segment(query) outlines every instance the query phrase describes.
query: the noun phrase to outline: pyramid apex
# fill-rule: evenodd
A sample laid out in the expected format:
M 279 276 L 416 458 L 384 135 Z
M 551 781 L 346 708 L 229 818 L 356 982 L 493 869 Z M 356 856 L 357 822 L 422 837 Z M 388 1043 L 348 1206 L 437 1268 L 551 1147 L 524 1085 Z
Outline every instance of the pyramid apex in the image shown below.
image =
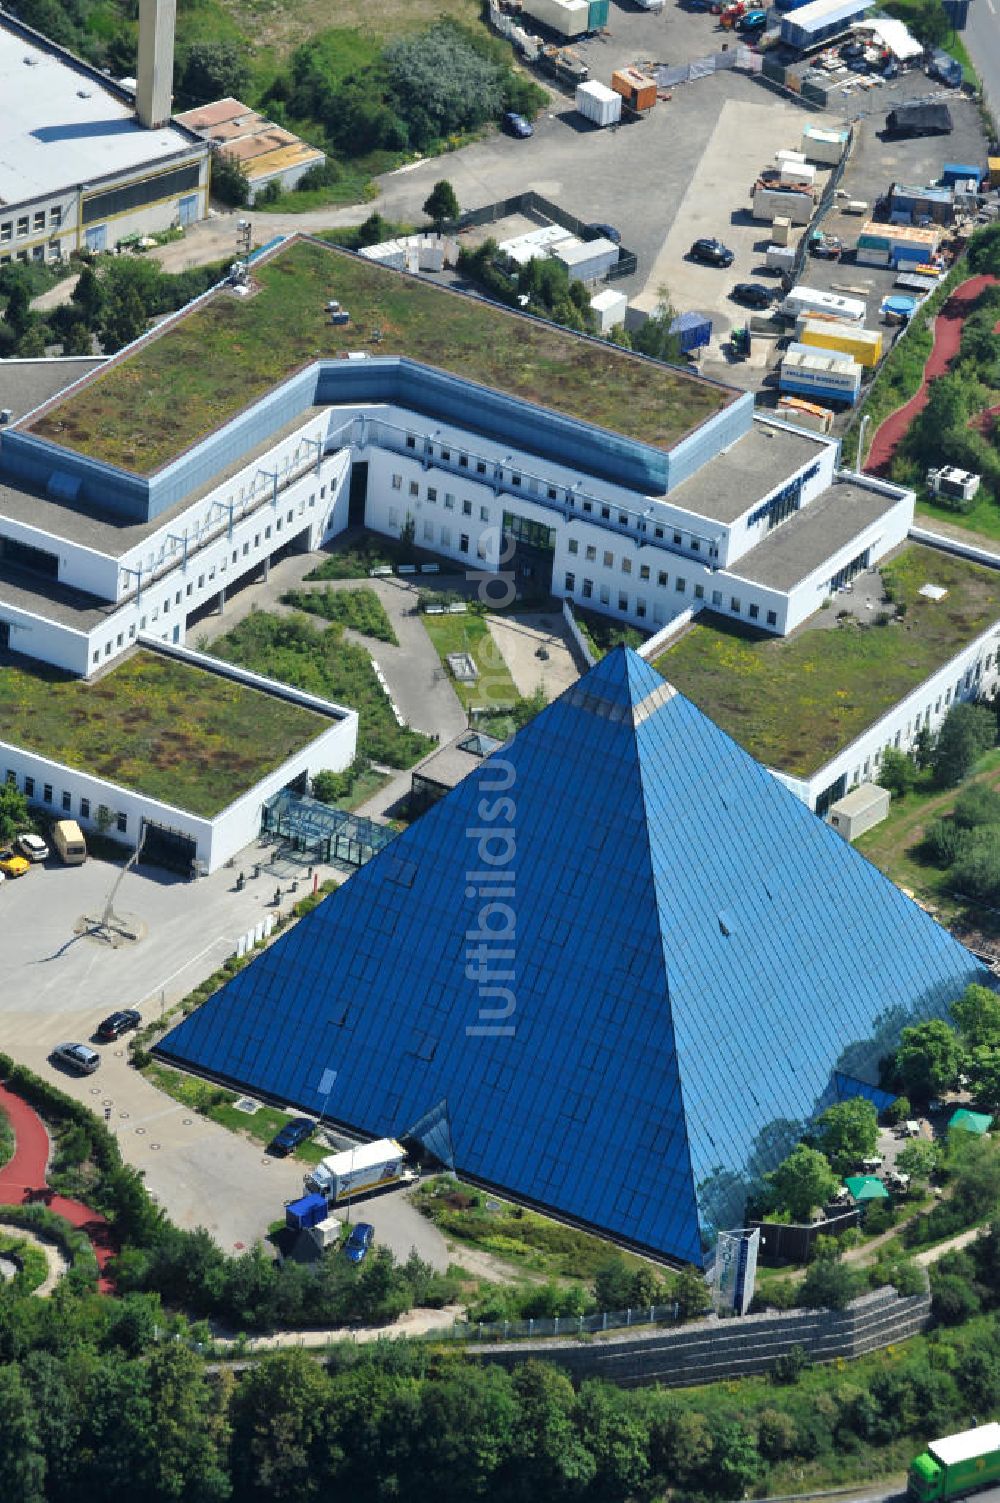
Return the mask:
M 647 716 L 674 697 L 676 691 L 633 649 L 622 644 L 613 648 L 564 694 L 566 702 L 605 718 L 616 720 L 629 719 L 635 727 Z

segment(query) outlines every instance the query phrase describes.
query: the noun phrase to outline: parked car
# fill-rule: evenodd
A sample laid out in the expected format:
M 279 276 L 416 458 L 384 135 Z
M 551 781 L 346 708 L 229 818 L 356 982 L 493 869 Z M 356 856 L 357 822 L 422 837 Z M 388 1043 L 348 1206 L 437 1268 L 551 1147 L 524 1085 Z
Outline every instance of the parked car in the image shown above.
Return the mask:
M 613 225 L 603 222 L 595 222 L 587 225 L 586 229 L 597 237 L 606 239 L 617 245 L 621 243 L 621 232 Z
M 957 60 L 941 49 L 937 49 L 933 53 L 931 58 L 926 67 L 926 73 L 928 77 L 944 84 L 948 87 L 957 88 L 962 84 L 964 75 L 961 65 Z
M 80 1074 L 93 1074 L 98 1068 L 102 1059 L 96 1051 L 81 1043 L 67 1042 L 55 1046 L 50 1055 L 52 1061 Z
M 765 308 L 770 305 L 774 297 L 774 289 L 758 283 L 742 282 L 734 285 L 730 294 L 733 300 L 746 306 L 757 308 Z
M 812 256 L 819 259 L 839 260 L 843 253 L 843 243 L 838 237 L 820 232 L 816 232 L 809 241 L 809 251 Z
M 361 1263 L 364 1259 L 374 1238 L 374 1227 L 367 1223 L 356 1223 L 344 1245 L 344 1253 L 351 1262 L 357 1264 Z
M 859 40 L 854 39 L 841 46 L 839 53 L 841 60 L 847 63 L 865 58 L 866 44 Z
M 534 129 L 531 123 L 520 113 L 513 111 L 505 111 L 502 117 L 501 125 L 504 131 L 518 139 L 526 139 L 534 135 Z
M 763 31 L 767 23 L 767 16 L 765 10 L 753 9 L 748 11 L 737 19 L 735 23 L 735 31 L 744 34 Z
M 31 862 L 23 856 L 9 848 L 0 851 L 0 873 L 9 878 L 18 878 L 30 870 Z
M 734 253 L 719 240 L 712 237 L 701 237 L 692 244 L 689 253 L 692 259 L 723 268 L 731 266 L 734 260 Z
M 141 1022 L 141 1016 L 139 1012 L 133 1009 L 126 1009 L 113 1012 L 100 1023 L 96 1031 L 96 1037 L 102 1042 L 113 1042 L 127 1032 L 139 1026 Z
M 294 1118 L 283 1126 L 268 1145 L 268 1152 L 279 1157 L 284 1157 L 291 1153 L 302 1143 L 306 1141 L 316 1129 L 316 1122 L 306 1118 Z
M 24 833 L 18 836 L 15 843 L 20 854 L 32 862 L 36 863 L 45 861 L 50 854 L 48 845 L 39 836 L 32 833 Z

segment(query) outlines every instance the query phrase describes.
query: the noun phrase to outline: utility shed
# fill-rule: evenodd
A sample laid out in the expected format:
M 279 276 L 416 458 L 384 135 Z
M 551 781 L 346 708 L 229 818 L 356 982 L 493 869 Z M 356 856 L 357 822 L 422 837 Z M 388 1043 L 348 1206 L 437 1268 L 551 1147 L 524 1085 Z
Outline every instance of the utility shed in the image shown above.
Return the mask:
M 886 818 L 889 811 L 891 796 L 889 791 L 871 783 L 865 783 L 850 792 L 831 806 L 827 821 L 846 841 L 851 842 Z

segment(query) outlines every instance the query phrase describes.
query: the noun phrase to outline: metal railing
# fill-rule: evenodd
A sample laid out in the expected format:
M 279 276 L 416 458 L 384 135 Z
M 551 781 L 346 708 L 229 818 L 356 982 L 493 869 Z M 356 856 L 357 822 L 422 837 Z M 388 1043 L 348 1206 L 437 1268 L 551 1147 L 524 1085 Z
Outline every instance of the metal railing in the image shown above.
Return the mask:
M 464 1341 L 501 1341 L 537 1337 L 558 1337 L 583 1336 L 615 1330 L 654 1325 L 677 1325 L 684 1321 L 679 1304 L 675 1302 L 626 1310 L 601 1312 L 585 1316 L 566 1316 L 490 1322 L 454 1322 L 452 1326 L 427 1331 L 427 1340 L 453 1339 Z

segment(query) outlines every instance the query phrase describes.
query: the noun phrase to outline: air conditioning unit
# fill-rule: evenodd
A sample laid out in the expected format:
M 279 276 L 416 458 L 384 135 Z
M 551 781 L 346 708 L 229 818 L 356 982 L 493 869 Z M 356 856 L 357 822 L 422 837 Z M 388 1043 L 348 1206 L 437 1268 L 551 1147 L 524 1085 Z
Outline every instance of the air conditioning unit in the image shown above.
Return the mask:
M 931 495 L 966 501 L 970 501 L 976 496 L 982 479 L 979 475 L 950 466 L 945 466 L 929 470 L 927 476 L 927 486 Z

